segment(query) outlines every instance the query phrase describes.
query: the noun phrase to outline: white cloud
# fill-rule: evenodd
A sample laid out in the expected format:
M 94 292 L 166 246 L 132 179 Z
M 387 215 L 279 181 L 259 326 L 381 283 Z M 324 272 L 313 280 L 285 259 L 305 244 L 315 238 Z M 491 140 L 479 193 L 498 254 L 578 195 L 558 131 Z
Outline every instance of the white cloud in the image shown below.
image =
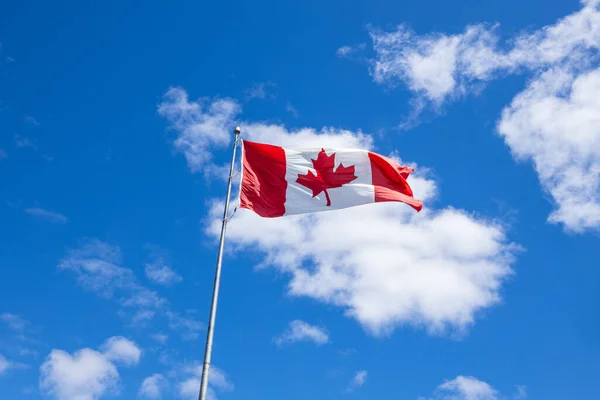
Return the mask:
M 24 121 L 25 119 L 25 122 L 31 125 L 35 126 L 39 126 L 41 125 L 39 121 L 37 121 L 37 119 L 31 116 L 25 116 Z
M 120 248 L 95 239 L 87 241 L 78 249 L 69 250 L 58 266 L 59 270 L 72 272 L 81 286 L 107 299 L 113 299 L 122 307 L 121 314 L 131 313 L 132 324 L 144 324 L 153 318 L 156 313 L 170 319 L 172 329 L 180 329 L 185 337 L 197 335 L 204 325 L 190 317 L 182 317 L 170 308 L 169 302 L 155 292 L 138 283 L 133 270 L 120 266 L 122 259 Z M 173 320 L 180 321 L 174 325 Z
M 112 337 L 101 347 L 107 350 L 102 352 L 87 348 L 78 350 L 72 355 L 62 350 L 53 349 L 40 368 L 40 389 L 46 395 L 61 400 L 95 400 L 107 394 L 118 395 L 119 389 L 120 377 L 115 363 L 121 363 L 131 366 L 133 358 L 131 351 L 131 346 L 138 348 L 134 343 L 122 338 Z M 124 341 L 128 342 L 125 351 L 123 345 Z
M 138 364 L 142 353 L 141 349 L 134 342 L 123 337 L 110 337 L 101 348 L 106 358 L 111 361 L 121 363 L 125 365 L 133 366 Z
M 263 82 L 259 83 L 254 83 L 252 87 L 244 91 L 247 100 L 255 98 L 260 99 L 264 99 L 268 96 L 271 98 L 275 98 L 275 95 L 267 95 L 267 88 L 275 86 L 272 82 Z
M 264 220 L 245 210 L 240 210 L 228 226 L 228 239 L 239 246 L 265 252 L 264 265 L 271 265 L 290 276 L 289 294 L 309 297 L 341 307 L 347 316 L 355 318 L 373 334 L 390 333 L 397 325 L 406 324 L 427 328 L 433 332 L 442 332 L 447 328 L 462 330 L 474 322 L 476 313 L 500 302 L 500 286 L 510 274 L 514 246 L 507 243 L 504 230 L 500 225 L 452 208 L 436 211 L 424 210 L 418 215 L 396 203 L 361 206 L 350 210 L 278 219 Z M 213 221 L 211 233 L 215 235 L 217 227 Z
M 8 155 L 5 150 L 0 148 L 0 159 L 3 159 L 8 158 Z
M 432 332 L 461 331 L 474 322 L 477 313 L 501 301 L 500 291 L 502 284 L 512 272 L 511 267 L 517 247 L 507 241 L 504 227 L 500 224 L 451 207 L 437 210 L 429 206 L 438 190 L 435 182 L 418 173 L 409 178 L 416 197 L 424 200 L 427 208 L 418 214 L 401 204 L 376 204 L 325 213 L 270 219 L 263 219 L 246 210 L 239 210 L 228 226 L 228 240 L 238 247 L 263 253 L 265 257 L 261 265 L 274 267 L 290 276 L 288 288 L 291 295 L 310 297 L 342 308 L 347 316 L 355 318 L 371 333 L 380 335 L 390 333 L 399 325 L 408 324 L 425 328 Z M 334 147 L 373 148 L 372 137 L 364 133 L 332 128 L 315 129 L 306 128 L 289 131 L 283 126 L 252 122 L 230 121 L 224 125 L 241 124 L 243 139 L 290 147 Z M 220 232 L 221 205 L 217 204 L 211 210 L 207 233 L 216 238 Z M 185 102 L 181 106 L 183 110 L 200 108 Z M 205 144 L 204 139 L 195 137 Z
M 98 240 L 90 240 L 78 249 L 70 250 L 60 263 L 57 269 L 70 271 L 75 274 L 80 285 L 89 290 L 96 292 L 102 296 L 108 298 L 112 297 L 115 291 L 120 290 L 128 290 L 136 287 L 135 278 L 133 271 L 127 268 L 123 268 L 117 265 L 121 260 L 121 253 L 120 248 Z
M 365 49 L 366 45 L 365 43 L 361 43 L 361 44 L 353 46 L 343 46 L 337 49 L 336 53 L 338 57 L 343 58 L 348 58 L 356 53 L 361 50 Z
M 21 356 L 28 357 L 26 356 L 36 357 L 38 356 L 38 352 L 35 350 L 27 348 L 19 348 L 18 353 Z
M 293 115 L 296 118 L 298 118 L 299 114 L 298 110 L 289 102 L 287 102 L 285 107 L 286 111 Z
M 353 379 L 352 383 L 357 386 L 363 386 L 366 381 L 367 375 L 367 371 L 363 370 L 361 370 L 356 373 Z
M 338 48 L 336 52 L 337 55 L 341 57 L 344 57 L 351 53 L 352 53 L 353 49 L 351 46 L 343 46 L 339 48 Z
M 550 193 L 556 204 L 556 208 L 549 217 L 549 221 L 563 224 L 569 230 L 577 232 L 600 228 L 600 100 L 597 95 L 600 88 L 600 68 L 576 76 L 570 69 L 556 68 L 542 74 L 531 82 L 527 89 L 515 97 L 511 105 L 504 110 L 498 125 L 498 130 L 518 160 L 532 160 L 544 190 Z
M 497 391 L 487 383 L 472 377 L 459 376 L 453 380 L 445 382 L 438 387 L 434 399 L 439 400 L 499 400 L 499 395 Z
M 178 384 L 178 390 L 180 397 L 184 399 L 195 400 L 198 398 L 202 368 L 202 364 L 190 364 L 184 368 L 184 372 L 189 376 Z M 223 371 L 213 366 L 211 366 L 209 370 L 208 389 L 208 400 L 217 400 L 217 393 L 220 392 L 234 391 L 234 386 L 229 380 Z
M 274 144 L 285 146 L 329 146 L 342 143 L 348 147 L 372 147 L 372 138 L 368 135 L 358 132 L 332 128 L 324 128 L 320 131 L 310 128 L 299 129 L 292 132 L 287 131 L 282 125 L 272 125 L 260 123 L 244 123 L 235 119 L 241 111 L 241 106 L 233 100 L 216 100 L 206 105 L 206 101 L 190 102 L 186 91 L 180 88 L 171 88 L 165 95 L 164 101 L 159 107 L 159 113 L 169 121 L 178 133 L 178 137 L 175 141 L 175 148 L 185 154 L 191 172 L 197 172 L 206 167 L 211 157 L 212 147 L 221 148 L 232 140 L 232 130 L 226 128 L 241 124 L 242 138 L 250 138 L 256 141 L 269 141 Z M 184 142 L 186 147 L 178 146 L 177 142 Z M 209 164 L 209 168 L 219 168 L 214 166 Z
M 474 377 L 470 376 L 459 376 L 452 380 L 446 381 L 437 388 L 434 395 L 430 400 L 517 400 L 521 400 L 527 397 L 524 386 L 517 386 L 514 394 L 507 396 L 500 393 L 489 384 Z
M 131 317 L 131 326 L 138 327 L 146 326 L 154 317 L 156 315 L 156 311 L 145 309 L 140 309 L 134 313 Z M 127 314 L 120 312 L 121 315 L 125 316 Z
M 527 398 L 527 394 L 525 386 L 521 385 L 520 385 L 516 387 L 517 390 L 515 395 L 513 396 L 514 398 L 514 400 L 522 400 Z
M 453 208 L 435 210 L 427 207 L 419 214 L 399 204 L 376 204 L 325 213 L 272 219 L 263 219 L 246 210 L 240 210 L 228 226 L 228 240 L 240 247 L 260 251 L 266 254 L 262 266 L 272 266 L 290 276 L 289 294 L 309 297 L 341 307 L 347 316 L 355 318 L 370 332 L 378 335 L 390 333 L 399 325 L 406 324 L 427 328 L 431 332 L 441 333 L 450 328 L 461 331 L 474 322 L 476 313 L 500 302 L 500 286 L 512 272 L 510 267 L 517 247 L 507 242 L 504 228 L 499 224 Z M 265 141 L 289 145 L 298 141 L 319 142 L 319 136 L 313 131 L 301 140 L 296 133 L 287 134 L 282 127 L 269 127 L 270 137 L 264 132 L 257 132 Z M 434 182 L 417 174 L 410 181 L 416 196 L 424 200 L 426 205 L 434 198 L 437 189 Z M 337 136 L 324 133 L 324 146 L 365 145 L 370 139 L 349 133 Z M 216 238 L 219 232 L 218 215 L 221 206 L 213 207 L 209 233 Z M 247 130 L 253 140 L 256 125 Z
M 57 212 L 52 211 L 44 209 L 38 207 L 29 208 L 25 209 L 25 212 L 30 215 L 55 223 L 63 223 L 63 224 L 68 222 L 68 218 L 64 215 Z
M 159 257 L 151 263 L 145 265 L 145 272 L 148 279 L 157 284 L 168 286 L 182 281 L 182 277 L 178 274 L 166 264 L 164 259 Z
M 212 159 L 210 146 L 222 148 L 233 140 L 231 120 L 241 111 L 239 104 L 230 99 L 218 99 L 207 104 L 206 100 L 195 101 L 189 102 L 187 93 L 182 88 L 171 88 L 165 94 L 163 99 L 158 108 L 159 114 L 168 120 L 171 128 L 177 132 L 177 137 L 173 143 L 174 150 L 184 154 L 190 168 L 194 172 L 200 170 L 203 165 Z
M 45 394 L 60 400 L 95 400 L 108 393 L 118 394 L 119 375 L 116 366 L 109 361 L 100 353 L 91 349 L 82 349 L 76 352 L 73 356 L 61 350 L 53 350 L 41 367 L 40 388 Z
M 13 363 L 8 360 L 1 354 L 0 355 L 0 376 L 11 368 L 12 368 L 13 364 Z
M 22 331 L 30 325 L 29 322 L 17 315 L 9 313 L 4 313 L 0 315 L 0 319 L 7 324 L 9 328 L 15 331 Z
M 14 370 L 16 369 L 21 370 L 28 369 L 29 365 L 22 363 L 9 360 L 2 354 L 0 352 L 0 377 L 2 376 L 10 370 Z
M 34 148 L 32 149 L 37 149 L 37 147 L 30 138 L 17 134 L 15 134 L 14 138 L 16 146 L 20 148 L 29 147 Z
M 150 335 L 152 339 L 153 339 L 159 343 L 161 344 L 165 344 L 168 340 L 168 335 L 159 333 L 155 334 Z
M 322 328 L 311 325 L 303 321 L 295 320 L 289 323 L 287 330 L 275 339 L 275 344 L 280 345 L 287 343 L 292 343 L 302 341 L 310 341 L 318 345 L 321 345 L 329 342 L 329 337 L 327 332 Z
M 463 33 L 452 35 L 437 33 L 418 36 L 405 25 L 400 25 L 394 32 L 384 32 L 372 29 L 370 33 L 376 55 L 372 65 L 372 75 L 375 82 L 385 84 L 394 85 L 401 82 L 434 104 L 439 106 L 449 97 L 456 97 L 478 88 L 480 84 L 505 74 L 517 72 L 521 69 L 539 69 L 567 61 L 581 61 L 590 55 L 589 50 L 600 48 L 600 13 L 595 2 L 587 2 L 581 10 L 560 20 L 556 24 L 544 27 L 529 34 L 525 33 L 512 40 L 507 51 L 498 45 L 499 39 L 496 33 L 497 25 L 478 24 L 467 26 Z
M 312 128 L 304 128 L 292 131 L 288 131 L 283 125 L 271 125 L 260 123 L 242 123 L 241 127 L 243 137 L 253 141 L 268 143 L 280 146 L 289 147 L 340 147 L 344 146 L 350 148 L 373 148 L 373 141 L 371 136 L 360 132 L 354 132 L 347 130 L 331 128 L 324 128 L 320 130 L 316 130 Z
M 368 374 L 366 370 L 361 370 L 356 372 L 352 380 L 351 381 L 347 391 L 351 391 L 358 388 L 363 386 L 366 382 L 366 381 Z
M 438 107 L 447 100 L 480 89 L 486 82 L 506 74 L 530 71 L 534 73 L 534 78 L 503 112 L 497 128 L 517 160 L 532 160 L 542 186 L 552 197 L 556 206 L 549 218 L 550 222 L 563 224 L 567 231 L 580 232 L 600 229 L 600 131 L 598 127 L 600 105 L 594 93 L 600 88 L 600 70 L 596 69 L 599 61 L 600 39 L 600 16 L 599 1 L 582 1 L 583 6 L 580 10 L 536 31 L 519 35 L 505 45 L 500 45 L 496 27 L 479 24 L 466 27 L 463 33 L 454 35 L 436 33 L 418 36 L 402 24 L 395 32 L 370 31 L 377 57 L 373 63 L 372 75 L 375 82 L 393 85 L 401 82 L 420 96 L 417 100 L 417 115 L 427 102 Z M 409 118 L 408 125 L 413 121 L 414 115 Z
M 169 319 L 169 325 L 172 329 L 181 330 L 183 331 L 182 339 L 186 340 L 194 340 L 198 339 L 200 331 L 204 328 L 204 324 L 196 320 L 196 319 L 180 315 L 181 314 L 170 312 L 165 313 Z
M 142 383 L 138 393 L 138 397 L 148 399 L 160 399 L 164 390 L 167 386 L 168 382 L 164 376 L 160 374 L 154 374 L 144 379 Z

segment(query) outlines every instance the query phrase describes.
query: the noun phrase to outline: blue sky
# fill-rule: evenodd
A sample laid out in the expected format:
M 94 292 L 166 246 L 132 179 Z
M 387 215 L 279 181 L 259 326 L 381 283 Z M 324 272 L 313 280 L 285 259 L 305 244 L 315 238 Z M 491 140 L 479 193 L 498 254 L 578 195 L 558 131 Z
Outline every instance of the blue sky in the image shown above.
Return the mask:
M 117 398 L 188 399 L 196 398 L 216 256 L 218 232 L 233 127 L 241 125 L 244 138 L 286 146 L 324 145 L 365 147 L 417 166 L 410 182 L 425 206 L 419 215 L 403 204 L 376 204 L 314 215 L 265 220 L 240 210 L 231 221 L 227 239 L 211 376 L 212 399 L 403 399 L 407 400 L 596 399 L 600 390 L 600 285 L 598 233 L 600 226 L 600 62 L 600 7 L 597 1 L 395 2 L 377 0 L 345 2 L 161 2 L 123 1 L 0 2 L 0 398 L 82 400 Z

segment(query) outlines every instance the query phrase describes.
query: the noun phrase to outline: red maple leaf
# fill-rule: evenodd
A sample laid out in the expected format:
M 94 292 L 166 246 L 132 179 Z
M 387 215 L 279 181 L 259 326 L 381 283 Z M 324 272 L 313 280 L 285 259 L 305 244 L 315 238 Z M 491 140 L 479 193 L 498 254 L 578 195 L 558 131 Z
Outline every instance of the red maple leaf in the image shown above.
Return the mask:
M 334 172 L 335 158 L 335 152 L 328 156 L 323 148 L 319 153 L 316 160 L 312 160 L 313 166 L 317 173 L 315 176 L 310 169 L 306 175 L 299 174 L 296 182 L 312 190 L 313 194 L 313 198 L 324 191 L 327 202 L 326 206 L 330 206 L 331 203 L 327 189 L 334 188 L 339 188 L 358 178 L 354 175 L 355 171 L 355 166 L 344 167 L 341 163 Z

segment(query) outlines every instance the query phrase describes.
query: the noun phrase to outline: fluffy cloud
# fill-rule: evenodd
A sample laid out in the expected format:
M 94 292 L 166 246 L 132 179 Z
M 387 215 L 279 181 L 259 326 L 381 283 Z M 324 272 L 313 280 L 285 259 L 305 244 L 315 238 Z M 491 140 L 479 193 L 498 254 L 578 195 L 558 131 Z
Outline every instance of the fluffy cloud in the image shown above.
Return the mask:
M 171 328 L 181 330 L 185 338 L 195 338 L 204 325 L 192 318 L 182 316 L 170 309 L 169 302 L 155 292 L 138 283 L 133 270 L 120 266 L 122 259 L 120 248 L 98 240 L 91 240 L 84 243 L 80 248 L 69 250 L 58 266 L 59 270 L 72 272 L 81 286 L 107 299 L 114 299 L 122 308 L 121 313 L 124 315 L 131 314 L 132 324 L 141 324 L 146 323 L 153 318 L 155 314 L 160 314 L 169 319 Z M 176 325 L 172 322 L 176 320 Z
M 291 279 L 288 288 L 291 295 L 309 297 L 341 307 L 347 315 L 356 319 L 373 334 L 389 333 L 398 325 L 407 323 L 440 332 L 449 327 L 461 330 L 474 322 L 475 313 L 500 301 L 499 289 L 503 281 L 510 275 L 513 247 L 507 243 L 503 228 L 492 222 L 476 218 L 460 210 L 425 211 L 418 215 L 398 205 L 386 204 L 365 206 L 351 210 L 268 220 L 264 220 L 245 210 L 240 210 L 228 227 L 228 239 L 239 246 L 249 249 L 258 249 L 266 254 L 264 264 L 273 266 L 289 275 Z M 211 233 L 215 235 L 218 229 L 214 220 Z M 213 212 L 216 217 L 220 207 L 216 207 Z
M 498 128 L 515 157 L 520 160 L 532 160 L 542 185 L 552 195 L 557 207 L 548 219 L 552 222 L 564 224 L 567 229 L 577 232 L 600 227 L 600 100 L 597 95 L 600 90 L 600 69 L 577 75 L 565 68 L 556 68 L 542 74 L 531 82 L 528 88 L 514 99 L 511 105 L 504 110 Z
M 138 395 L 139 397 L 147 399 L 160 399 L 165 388 L 168 384 L 168 382 L 164 376 L 160 374 L 154 374 L 144 379 L 139 390 Z
M 106 358 L 111 361 L 121 363 L 129 366 L 138 364 L 142 353 L 138 346 L 133 342 L 123 337 L 112 337 L 106 341 L 104 345 L 101 348 Z
M 402 323 L 422 326 L 433 332 L 441 332 L 450 327 L 461 331 L 474 321 L 475 313 L 500 301 L 499 290 L 503 281 L 511 274 L 510 266 L 515 248 L 507 242 L 504 228 L 498 224 L 453 208 L 434 210 L 428 207 L 419 214 L 399 204 L 376 204 L 331 212 L 274 219 L 263 219 L 246 210 L 240 210 L 228 226 L 228 240 L 241 248 L 261 250 L 265 255 L 264 263 L 290 275 L 289 291 L 292 295 L 309 297 L 341 307 L 347 315 L 356 319 L 373 334 L 386 334 Z M 314 146 L 321 142 L 323 146 L 371 147 L 371 137 L 358 133 L 328 130 L 320 132 L 309 129 L 297 132 L 288 132 L 283 127 L 251 124 L 244 129 L 250 139 L 290 146 L 295 145 Z M 431 203 L 437 190 L 435 182 L 417 174 L 410 178 L 416 197 Z M 218 214 L 222 206 L 218 205 L 213 208 L 209 233 L 216 237 L 219 231 Z
M 110 338 L 102 347 L 104 351 L 98 351 L 88 348 L 80 349 L 72 355 L 62 350 L 53 349 L 40 368 L 40 389 L 45 395 L 62 400 L 95 400 L 106 394 L 119 394 L 120 377 L 115 363 L 123 363 L 128 366 L 138 364 L 132 355 L 134 347 L 139 355 L 140 351 L 136 344 L 123 338 Z
M 184 154 L 191 170 L 198 171 L 207 162 L 211 160 L 211 153 L 210 146 L 223 147 L 227 145 L 231 138 L 231 120 L 241 111 L 240 107 L 235 101 L 228 99 L 218 99 L 211 102 L 205 100 L 189 102 L 186 92 L 180 88 L 171 88 L 164 96 L 163 100 L 158 107 L 159 114 L 168 120 L 171 128 L 177 132 L 177 137 L 173 143 L 174 149 Z
M 287 343 L 292 343 L 302 341 L 311 341 L 318 345 L 321 345 L 329 342 L 329 337 L 327 332 L 322 328 L 311 325 L 303 321 L 297 320 L 293 320 L 289 325 L 286 331 L 275 339 L 275 344 L 280 345 Z
M 189 376 L 178 384 L 178 388 L 179 396 L 184 399 L 195 400 L 199 397 L 198 396 L 202 371 L 202 365 L 198 364 L 190 364 L 184 367 L 184 372 Z M 229 380 L 223 371 L 211 365 L 209 372 L 209 384 L 207 396 L 208 400 L 217 400 L 217 393 L 224 391 L 226 392 L 234 390 L 234 386 Z
M 436 105 L 443 103 L 447 98 L 461 95 L 483 83 L 506 73 L 516 72 L 522 69 L 538 69 L 566 61 L 580 60 L 589 55 L 589 50 L 600 48 L 600 14 L 597 1 L 587 1 L 581 10 L 560 20 L 556 24 L 544 27 L 530 34 L 523 34 L 512 40 L 506 51 L 498 45 L 499 39 L 496 33 L 497 25 L 476 24 L 466 27 L 463 33 L 454 35 L 435 33 L 418 36 L 405 25 L 400 25 L 394 32 L 385 32 L 374 30 L 370 32 L 376 57 L 373 61 L 372 75 L 375 82 L 392 85 L 402 83 Z
M 410 324 L 438 333 L 448 330 L 461 331 L 474 322 L 476 313 L 499 302 L 501 285 L 512 272 L 511 267 L 516 247 L 508 242 L 504 227 L 497 223 L 451 207 L 437 210 L 429 206 L 434 199 L 437 189 L 435 182 L 423 175 L 416 174 L 409 179 L 417 198 L 423 199 L 427 207 L 419 214 L 400 204 L 377 204 L 330 212 L 273 219 L 263 219 L 246 210 L 240 210 L 228 226 L 228 241 L 241 249 L 259 251 L 265 255 L 262 265 L 276 268 L 291 277 L 288 288 L 291 295 L 310 297 L 342 308 L 348 317 L 356 318 L 369 332 L 378 335 L 390 333 L 399 325 Z M 289 131 L 284 126 L 232 121 L 241 124 L 244 138 L 284 146 L 373 148 L 372 137 L 366 134 L 333 128 L 318 130 L 308 128 Z M 219 236 L 222 205 L 216 203 L 210 212 L 207 233 L 215 238 Z M 181 104 L 183 109 L 196 109 L 193 104 Z
M 600 85 L 600 74 L 597 69 L 600 45 L 600 13 L 598 0 L 587 0 L 580 10 L 536 31 L 516 37 L 502 47 L 495 26 L 479 24 L 466 27 L 463 33 L 455 35 L 437 33 L 418 36 L 402 24 L 395 32 L 370 31 L 376 55 L 373 65 L 372 75 L 375 82 L 392 86 L 401 83 L 419 95 L 416 113 L 427 103 L 438 107 L 447 100 L 481 89 L 486 82 L 506 74 L 531 71 L 536 75 L 522 93 L 518 94 L 504 111 L 498 125 L 498 131 L 517 160 L 532 160 L 544 190 L 551 195 L 556 206 L 549 218 L 550 222 L 563 224 L 568 231 L 579 232 L 600 229 L 600 130 L 598 126 L 600 107 L 595 95 Z
M 526 399 L 526 394 L 523 387 L 517 387 L 517 392 L 513 395 L 509 397 L 500 395 L 500 393 L 487 383 L 472 377 L 459 376 L 454 379 L 443 383 L 437 389 L 434 397 L 428 400 L 482 400 L 519 399 Z

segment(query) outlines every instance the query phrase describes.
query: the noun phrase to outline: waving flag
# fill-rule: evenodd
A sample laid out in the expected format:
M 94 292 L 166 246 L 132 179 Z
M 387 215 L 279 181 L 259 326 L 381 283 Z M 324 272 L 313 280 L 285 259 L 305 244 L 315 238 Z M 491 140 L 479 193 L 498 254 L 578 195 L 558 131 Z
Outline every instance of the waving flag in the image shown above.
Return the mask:
M 252 210 L 262 217 L 274 217 L 339 209 L 377 202 L 404 202 L 420 212 L 423 203 L 413 198 L 413 193 L 406 180 L 414 168 L 399 165 L 394 161 L 381 155 L 360 149 L 326 148 L 322 149 L 310 148 L 295 149 L 251 142 L 243 141 L 243 159 L 240 195 L 240 207 Z

